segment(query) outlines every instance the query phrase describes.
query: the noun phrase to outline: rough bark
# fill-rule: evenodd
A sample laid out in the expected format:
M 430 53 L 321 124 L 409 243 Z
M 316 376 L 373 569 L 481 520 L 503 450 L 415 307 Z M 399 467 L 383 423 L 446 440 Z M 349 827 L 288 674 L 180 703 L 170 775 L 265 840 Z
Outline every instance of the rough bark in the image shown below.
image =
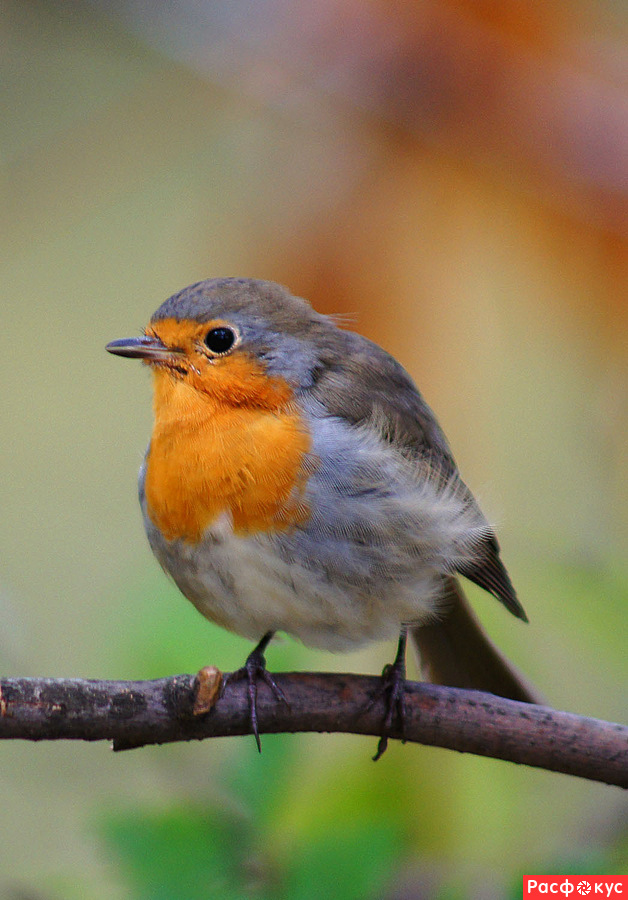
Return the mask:
M 245 682 L 231 681 L 220 697 L 221 672 L 211 668 L 210 689 L 199 676 L 179 675 L 152 681 L 107 681 L 41 678 L 0 678 L 0 739 L 112 741 L 114 751 L 154 744 L 221 736 L 244 735 L 251 732 Z M 514 702 L 490 694 L 420 683 L 407 683 L 405 740 L 506 760 L 628 788 L 628 727 L 532 704 Z M 263 683 L 258 690 L 258 716 L 260 733 L 315 731 L 380 735 L 385 712 L 382 699 L 371 702 L 380 682 L 378 678 L 348 674 L 288 673 L 273 675 L 290 704 L 279 703 Z M 400 738 L 399 731 L 393 729 L 391 737 Z

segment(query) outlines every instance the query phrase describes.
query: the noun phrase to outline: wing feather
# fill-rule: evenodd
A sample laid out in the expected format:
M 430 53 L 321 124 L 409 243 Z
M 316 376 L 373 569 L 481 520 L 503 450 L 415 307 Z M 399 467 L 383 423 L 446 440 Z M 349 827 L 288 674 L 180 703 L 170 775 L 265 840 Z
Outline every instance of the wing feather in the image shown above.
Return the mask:
M 403 367 L 380 347 L 360 335 L 334 328 L 336 340 L 325 340 L 326 351 L 313 375 L 308 394 L 322 405 L 328 415 L 337 416 L 356 425 L 370 425 L 378 430 L 382 438 L 399 450 L 406 458 L 428 463 L 444 476 L 459 475 L 453 454 L 434 414 Z M 499 543 L 489 527 L 480 548 L 479 560 L 471 564 L 458 566 L 458 572 L 495 596 L 514 615 L 526 621 L 527 617 L 499 555 Z M 461 480 L 461 488 L 468 492 L 469 501 L 477 507 L 477 502 Z

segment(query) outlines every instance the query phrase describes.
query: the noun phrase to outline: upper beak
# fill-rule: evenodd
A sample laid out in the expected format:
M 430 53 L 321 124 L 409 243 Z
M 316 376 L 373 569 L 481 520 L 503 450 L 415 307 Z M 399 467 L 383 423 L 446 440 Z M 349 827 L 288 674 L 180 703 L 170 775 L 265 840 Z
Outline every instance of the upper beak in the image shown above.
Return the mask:
M 112 341 L 106 345 L 106 350 L 113 354 L 130 358 L 138 358 L 148 360 L 162 360 L 171 358 L 182 353 L 179 350 L 167 347 L 158 338 L 149 336 L 141 336 L 121 339 Z

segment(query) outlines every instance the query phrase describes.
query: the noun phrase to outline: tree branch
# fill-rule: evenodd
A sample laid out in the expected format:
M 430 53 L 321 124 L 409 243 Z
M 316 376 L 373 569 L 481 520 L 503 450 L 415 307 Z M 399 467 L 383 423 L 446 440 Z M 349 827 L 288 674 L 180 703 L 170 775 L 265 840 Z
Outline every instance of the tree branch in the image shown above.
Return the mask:
M 251 733 L 245 683 L 233 680 L 208 712 L 198 715 L 200 707 L 207 709 L 219 694 L 221 674 L 212 668 L 216 690 L 208 692 L 202 676 L 180 675 L 152 681 L 111 681 L 35 678 L 0 678 L 0 739 L 53 740 L 113 740 L 113 750 L 126 750 L 150 744 Z M 411 682 L 407 683 L 405 740 L 526 764 L 628 788 L 628 727 L 474 691 Z M 264 684 L 259 686 L 258 703 L 259 732 L 345 732 L 379 736 L 385 712 L 382 699 L 370 704 L 380 682 L 378 678 L 348 674 L 286 673 L 273 676 L 289 701 L 290 707 L 276 700 Z M 398 730 L 390 736 L 400 738 Z

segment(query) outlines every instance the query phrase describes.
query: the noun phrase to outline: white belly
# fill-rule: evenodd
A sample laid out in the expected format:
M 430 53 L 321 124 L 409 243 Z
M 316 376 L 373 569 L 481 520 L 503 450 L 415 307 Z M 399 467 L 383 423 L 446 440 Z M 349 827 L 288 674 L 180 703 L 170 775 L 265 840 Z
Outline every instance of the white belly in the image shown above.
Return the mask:
M 295 559 L 287 560 L 279 553 L 275 540 L 268 536 L 242 537 L 234 534 L 226 517 L 213 528 L 202 543 L 193 546 L 177 541 L 167 544 L 159 538 L 153 548 L 164 569 L 171 575 L 184 595 L 209 619 L 226 628 L 257 642 L 267 631 L 285 631 L 310 646 L 339 651 L 372 641 L 397 637 L 401 622 L 425 621 L 433 615 L 440 586 L 437 573 L 432 569 L 421 569 L 409 583 L 399 585 L 378 579 L 376 594 L 360 581 L 333 583 L 312 559 L 309 567 Z

